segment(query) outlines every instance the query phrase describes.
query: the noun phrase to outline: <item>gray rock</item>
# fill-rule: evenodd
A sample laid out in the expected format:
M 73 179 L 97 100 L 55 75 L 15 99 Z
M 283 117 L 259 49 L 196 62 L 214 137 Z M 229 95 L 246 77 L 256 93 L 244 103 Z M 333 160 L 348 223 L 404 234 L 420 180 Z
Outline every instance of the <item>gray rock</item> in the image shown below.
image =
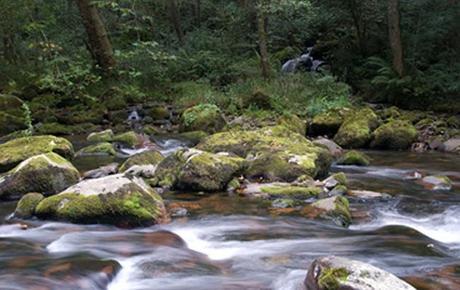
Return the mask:
M 348 192 L 348 194 L 349 196 L 358 198 L 363 199 L 385 198 L 390 198 L 391 196 L 391 195 L 384 193 L 377 192 L 365 190 L 352 190 Z
M 448 177 L 444 176 L 425 176 L 421 181 L 422 185 L 423 185 L 427 188 L 433 190 L 444 190 L 449 191 L 452 187 L 452 183 L 450 179 Z
M 453 153 L 460 153 L 460 138 L 452 138 L 454 139 L 450 139 L 443 143 L 443 151 Z
M 96 169 L 88 171 L 83 174 L 83 179 L 92 179 L 104 177 L 109 175 L 116 174 L 118 171 L 119 164 L 117 163 L 112 163 L 107 165 Z

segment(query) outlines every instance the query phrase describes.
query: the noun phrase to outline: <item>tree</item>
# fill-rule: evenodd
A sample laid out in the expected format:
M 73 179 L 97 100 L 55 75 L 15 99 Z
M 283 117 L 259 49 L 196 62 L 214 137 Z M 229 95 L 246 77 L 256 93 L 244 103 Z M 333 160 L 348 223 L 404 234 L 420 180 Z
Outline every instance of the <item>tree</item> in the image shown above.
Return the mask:
M 108 33 L 96 7 L 92 0 L 76 0 L 80 13 L 89 41 L 89 49 L 94 60 L 100 67 L 105 74 L 110 74 L 111 70 L 115 67 L 116 61 L 114 57 L 112 45 L 108 36 Z
M 270 76 L 270 71 L 271 69 L 269 61 L 268 48 L 267 23 L 267 17 L 266 13 L 270 0 L 261 0 L 258 7 L 257 12 L 257 23 L 258 37 L 259 47 L 260 61 L 262 76 L 267 80 Z
M 178 39 L 182 46 L 184 43 L 184 35 L 181 24 L 180 19 L 180 17 L 176 0 L 168 0 L 168 3 L 170 18 L 176 32 Z
M 397 73 L 400 77 L 403 76 L 404 72 L 403 46 L 402 45 L 400 23 L 400 19 L 399 0 L 388 0 L 388 18 L 389 40 L 392 53 L 393 63 L 393 68 Z

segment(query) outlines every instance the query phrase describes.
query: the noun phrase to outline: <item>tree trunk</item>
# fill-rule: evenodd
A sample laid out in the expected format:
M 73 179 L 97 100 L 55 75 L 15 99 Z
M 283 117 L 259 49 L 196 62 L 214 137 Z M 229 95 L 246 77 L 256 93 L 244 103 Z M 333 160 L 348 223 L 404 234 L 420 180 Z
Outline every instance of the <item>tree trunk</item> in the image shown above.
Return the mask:
M 389 40 L 392 52 L 393 63 L 393 67 L 400 77 L 403 76 L 404 72 L 403 46 L 402 45 L 400 25 L 400 21 L 399 0 L 388 0 L 388 20 L 389 36 Z
M 178 39 L 182 46 L 184 43 L 184 34 L 181 25 L 180 18 L 179 14 L 176 0 L 168 0 L 168 4 L 169 8 L 170 18 L 176 32 Z
M 90 50 L 94 60 L 100 67 L 105 74 L 110 74 L 116 63 L 113 53 L 113 49 L 104 24 L 98 12 L 97 7 L 92 2 L 92 0 L 76 0 L 88 37 Z
M 195 19 L 196 19 L 195 21 L 198 26 L 201 24 L 201 0 L 195 0 Z
M 267 20 L 265 13 L 261 10 L 263 9 L 259 7 L 257 15 L 257 25 L 258 35 L 259 47 L 260 61 L 262 76 L 267 80 L 270 76 L 270 70 L 271 70 L 269 61 L 268 50 L 268 39 L 266 26 Z

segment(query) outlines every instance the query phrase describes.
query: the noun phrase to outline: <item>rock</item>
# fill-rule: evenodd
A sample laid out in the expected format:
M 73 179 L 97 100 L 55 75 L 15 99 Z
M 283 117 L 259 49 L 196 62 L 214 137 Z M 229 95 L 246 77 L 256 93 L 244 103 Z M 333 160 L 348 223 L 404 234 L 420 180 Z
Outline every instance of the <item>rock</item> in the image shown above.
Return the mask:
M 45 198 L 42 194 L 38 193 L 28 193 L 22 197 L 19 201 L 14 212 L 14 217 L 24 219 L 30 218 L 34 215 L 36 206 Z
M 327 193 L 327 197 L 336 196 L 343 196 L 347 194 L 348 190 L 346 186 L 342 185 L 338 185 L 333 188 L 333 189 L 328 192 Z
M 340 172 L 332 175 L 323 181 L 324 187 L 329 190 L 333 189 L 334 188 L 339 185 L 347 186 L 347 179 L 346 175 L 342 172 Z
M 151 108 L 148 115 L 149 116 L 155 121 L 161 120 L 165 120 L 170 119 L 171 115 L 171 113 L 166 106 L 156 106 L 152 108 Z
M 191 131 L 189 132 L 183 132 L 178 135 L 179 138 L 185 139 L 191 146 L 195 146 L 208 136 L 209 136 L 209 134 L 203 131 Z
M 270 184 L 262 184 L 260 187 L 260 192 L 266 194 L 270 198 L 278 198 L 301 199 L 307 199 L 313 197 L 317 197 L 321 192 L 321 188 L 311 186 L 311 187 L 296 186 L 292 186 L 289 184 L 275 183 Z
M 336 224 L 340 226 L 348 227 L 351 223 L 352 219 L 349 207 L 349 203 L 348 199 L 342 196 L 335 196 L 319 200 L 304 208 L 301 212 L 301 214 L 310 218 L 320 218 L 332 220 Z
M 460 138 L 452 138 L 454 139 L 450 139 L 443 143 L 443 151 L 451 153 L 460 153 Z
M 307 290 L 331 290 L 336 289 L 345 290 L 417 290 L 407 283 L 393 275 L 383 270 L 368 264 L 362 262 L 334 256 L 317 258 L 310 266 L 304 284 Z
M 145 151 L 132 156 L 125 161 L 121 166 L 119 170 L 120 172 L 124 172 L 131 168 L 132 166 L 139 165 L 152 165 L 156 167 L 164 158 L 164 157 L 159 151 L 153 150 L 148 150 L 150 151 Z
M 277 209 L 282 209 L 295 207 L 297 203 L 296 202 L 295 200 L 291 199 L 277 199 L 272 202 L 271 207 Z
M 349 113 L 345 119 L 344 123 L 342 124 L 334 138 L 334 141 L 341 146 L 345 148 L 361 148 L 367 145 L 371 140 L 372 135 L 371 134 L 374 129 L 378 127 L 379 123 L 379 119 L 372 109 L 368 108 L 365 108 L 352 113 Z
M 12 140 L 6 143 L 0 145 L 0 172 L 4 172 L 13 168 L 21 162 L 33 156 L 45 153 L 54 152 L 66 158 L 72 158 L 74 154 L 74 150 L 72 144 L 66 139 L 53 136 L 33 136 L 31 137 L 24 137 Z
M 155 175 L 157 167 L 158 166 L 150 164 L 148 165 L 134 165 L 130 167 L 123 173 L 128 176 L 142 177 L 143 178 L 150 179 L 155 177 Z
M 245 160 L 239 157 L 233 156 L 227 153 L 218 153 L 214 154 L 194 149 L 187 149 L 179 151 L 168 157 L 159 164 L 156 172 L 157 178 L 157 183 L 162 186 L 198 191 L 205 191 L 209 192 L 218 191 L 224 191 L 227 185 L 242 169 L 245 164 Z
M 292 131 L 297 133 L 303 136 L 306 134 L 306 122 L 298 117 L 297 115 L 289 114 L 285 114 L 279 118 L 277 122 L 277 124 L 285 127 L 291 130 Z
M 32 157 L 22 162 L 14 168 L 0 177 L 0 198 L 5 199 L 17 199 L 30 192 L 39 192 L 45 195 L 50 195 L 55 194 L 72 185 L 78 182 L 80 177 L 78 170 L 68 161 L 55 153 L 47 153 Z
M 181 117 L 181 124 L 180 129 L 182 132 L 191 131 L 203 131 L 209 133 L 214 133 L 220 131 L 226 124 L 226 122 L 222 115 L 220 110 L 217 106 L 209 104 L 201 104 L 190 108 L 184 111 Z
M 91 224 L 101 223 L 127 227 L 140 226 L 146 226 L 162 222 L 167 220 L 167 214 L 161 196 L 150 187 L 141 179 L 128 177 L 121 174 L 118 174 L 96 179 L 85 180 L 65 190 L 57 195 L 46 198 L 38 204 L 35 210 L 36 216 L 43 219 L 63 220 L 76 223 Z
M 379 112 L 379 114 L 384 120 L 395 119 L 401 119 L 401 112 L 398 107 L 392 106 L 391 107 L 383 109 L 383 110 Z
M 230 152 L 247 159 L 249 164 L 246 174 L 255 177 L 261 176 L 270 180 L 292 181 L 302 175 L 308 175 L 314 177 L 325 175 L 328 171 L 332 160 L 331 156 L 327 150 L 321 147 L 315 145 L 303 136 L 292 131 L 282 126 L 277 126 L 273 127 L 265 127 L 260 129 L 248 131 L 235 130 L 214 134 L 204 139 L 197 147 L 198 149 L 215 153 L 220 152 Z
M 392 196 L 391 195 L 384 193 L 377 192 L 365 190 L 351 190 L 346 193 L 350 196 L 353 197 L 355 197 L 361 199 L 373 199 L 377 198 L 384 199 L 389 198 Z
M 322 113 L 315 116 L 310 124 L 309 129 L 309 134 L 313 136 L 326 136 L 333 137 L 338 131 L 344 121 L 344 115 L 341 111 L 337 110 L 332 110 Z
M 370 158 L 365 154 L 361 152 L 353 150 L 346 152 L 337 162 L 338 165 L 348 165 L 365 166 L 369 166 L 370 162 Z
M 88 135 L 87 140 L 88 141 L 94 143 L 108 142 L 112 142 L 114 137 L 114 134 L 112 130 L 110 129 L 105 130 L 100 132 L 95 132 Z
M 314 144 L 321 147 L 326 148 L 334 158 L 336 158 L 340 157 L 343 153 L 343 149 L 333 141 L 325 138 L 320 138 L 315 140 L 314 139 L 313 144 Z
M 13 132 L 21 130 L 27 129 L 26 121 L 25 117 L 26 115 L 26 111 L 23 106 L 24 102 L 18 98 L 14 96 L 10 95 L 6 95 L 0 94 L 0 136 L 6 135 Z
M 93 170 L 88 171 L 83 174 L 83 179 L 92 179 L 99 178 L 118 173 L 118 169 L 119 165 L 118 163 L 111 163 L 109 164 Z
M 119 134 L 113 137 L 113 142 L 121 143 L 123 145 L 127 146 L 131 148 L 135 148 L 139 147 L 143 144 L 143 140 L 142 136 L 139 135 L 133 131 L 129 131 L 121 134 Z
M 104 143 L 100 143 L 88 146 L 81 149 L 75 154 L 78 156 L 99 155 L 110 155 L 115 156 L 117 153 L 113 145 L 112 144 L 107 142 L 102 142 Z
M 425 176 L 421 181 L 422 185 L 431 190 L 444 190 L 449 191 L 452 187 L 452 183 L 450 179 L 446 176 Z
M 35 126 L 35 133 L 43 135 L 52 135 L 61 136 L 77 134 L 82 134 L 88 131 L 93 130 L 97 126 L 93 124 L 89 123 L 73 125 L 66 125 L 54 122 L 49 123 L 40 123 Z
M 371 147 L 376 148 L 383 149 L 402 150 L 410 148 L 411 144 L 416 141 L 418 133 L 415 127 L 407 121 L 397 120 L 391 120 L 391 121 L 377 128 L 373 134 L 374 138 L 371 144 Z

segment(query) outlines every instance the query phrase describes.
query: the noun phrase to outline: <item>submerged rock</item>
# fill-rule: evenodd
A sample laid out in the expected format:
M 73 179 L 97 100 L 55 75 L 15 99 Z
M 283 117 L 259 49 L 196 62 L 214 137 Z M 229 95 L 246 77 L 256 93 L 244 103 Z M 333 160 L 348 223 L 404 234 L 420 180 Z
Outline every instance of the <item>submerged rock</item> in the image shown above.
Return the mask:
M 32 157 L 22 162 L 17 166 L 5 174 L 0 177 L 0 198 L 5 199 L 17 199 L 30 192 L 39 192 L 48 195 L 55 194 L 72 185 L 78 182 L 80 177 L 78 170 L 68 161 L 55 153 L 48 153 Z
M 373 134 L 374 138 L 371 144 L 371 147 L 383 149 L 401 150 L 410 148 L 411 144 L 416 141 L 418 134 L 416 128 L 412 124 L 407 121 L 397 120 L 391 120 L 391 121 L 381 126 L 375 130 Z
M 307 290 L 396 290 L 415 290 L 415 288 L 392 274 L 371 265 L 362 262 L 334 256 L 329 256 L 316 259 L 310 266 L 304 284 Z
M 133 166 L 138 165 L 150 165 L 157 166 L 164 158 L 164 157 L 159 151 L 153 150 L 149 150 L 137 154 L 132 156 L 125 161 L 121 166 L 119 170 L 120 172 L 124 172 L 131 168 Z
M 86 180 L 66 189 L 57 195 L 52 196 L 45 199 L 38 204 L 35 210 L 36 215 L 40 218 L 62 220 L 78 223 L 91 224 L 101 223 L 106 224 L 113 224 L 119 226 L 146 226 L 162 222 L 167 220 L 167 216 L 163 201 L 159 194 L 157 193 L 141 179 L 128 177 L 121 174 L 96 179 Z
M 452 187 L 452 183 L 450 179 L 446 176 L 425 176 L 421 181 L 422 185 L 431 190 L 444 190 L 449 191 Z
M 338 165 L 348 165 L 365 166 L 369 166 L 370 162 L 370 158 L 365 154 L 361 152 L 353 150 L 349 151 L 342 156 L 337 162 Z
M 14 217 L 19 218 L 31 218 L 35 213 L 35 209 L 38 204 L 45 198 L 42 194 L 38 193 L 28 193 L 22 197 L 18 203 L 14 212 Z
M 370 143 L 372 136 L 371 134 L 374 129 L 378 127 L 379 123 L 379 119 L 372 109 L 368 108 L 365 108 L 349 114 L 348 114 L 344 122 L 335 136 L 334 141 L 341 146 L 345 148 L 360 148 L 364 147 Z
M 45 153 L 54 152 L 66 158 L 72 158 L 74 154 L 74 150 L 72 144 L 66 139 L 48 135 L 40 136 L 24 137 L 12 140 L 0 145 L 0 172 L 4 172 L 13 168 L 21 162 L 33 156 Z
M 114 137 L 114 134 L 112 130 L 110 129 L 105 130 L 100 132 L 95 132 L 88 135 L 87 140 L 88 141 L 93 143 L 108 142 L 112 142 Z
M 115 156 L 117 153 L 113 145 L 112 144 L 107 142 L 102 142 L 104 143 L 100 143 L 88 146 L 81 149 L 75 154 L 78 156 L 99 155 L 110 155 Z
M 332 220 L 336 224 L 340 226 L 348 227 L 351 223 L 352 219 L 349 207 L 349 203 L 348 199 L 342 196 L 335 196 L 319 200 L 309 205 L 302 210 L 301 214 L 310 218 L 320 218 Z
M 292 131 L 282 126 L 274 126 L 248 131 L 234 130 L 215 134 L 210 136 L 201 142 L 196 148 L 211 152 L 230 152 L 247 159 L 249 164 L 247 174 L 255 178 L 259 177 L 268 178 L 269 180 L 292 181 L 302 175 L 308 175 L 314 177 L 325 175 L 328 171 L 333 158 L 326 149 L 315 145 L 303 136 Z
M 182 132 L 189 131 L 203 131 L 209 133 L 214 133 L 219 131 L 226 125 L 226 121 L 222 116 L 220 109 L 216 106 L 211 104 L 201 104 L 190 108 L 184 111 L 181 118 L 181 124 L 180 128 Z
M 377 198 L 384 199 L 389 198 L 392 196 L 391 195 L 384 193 L 377 192 L 365 190 L 351 190 L 346 193 L 349 195 L 349 196 L 361 199 L 373 199 Z
M 217 191 L 224 191 L 228 183 L 241 171 L 245 164 L 245 160 L 239 157 L 226 153 L 219 153 L 215 154 L 194 149 L 181 150 L 168 157 L 159 164 L 156 172 L 158 185 L 169 187 L 199 191 L 206 191 L 210 192 Z

